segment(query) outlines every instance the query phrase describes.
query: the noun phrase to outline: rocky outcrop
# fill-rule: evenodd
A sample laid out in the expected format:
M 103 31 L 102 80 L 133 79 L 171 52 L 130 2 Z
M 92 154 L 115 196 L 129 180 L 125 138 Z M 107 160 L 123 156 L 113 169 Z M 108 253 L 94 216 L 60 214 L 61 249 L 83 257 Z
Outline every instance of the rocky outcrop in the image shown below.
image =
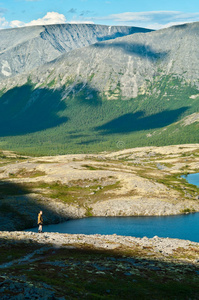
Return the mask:
M 170 203 L 161 199 L 156 198 L 150 199 L 152 198 L 143 198 L 142 197 L 135 199 L 131 200 L 127 199 L 114 199 L 107 201 L 102 201 L 95 204 L 91 205 L 92 211 L 93 216 L 160 216 L 175 215 L 187 212 L 195 211 L 195 210 L 199 211 L 199 203 L 195 203 L 195 201 L 183 201 L 179 203 Z
M 152 252 L 161 253 L 164 255 L 169 255 L 173 253 L 176 249 L 180 248 L 187 249 L 190 247 L 199 246 L 198 243 L 187 240 L 174 239 L 166 238 L 162 238 L 155 236 L 152 238 L 142 237 L 144 238 L 138 238 L 127 236 L 128 237 L 113 235 L 102 235 L 98 234 L 94 235 L 72 234 L 46 233 L 40 234 L 32 232 L 26 232 L 16 231 L 12 232 L 6 231 L 0 231 L 0 241 L 2 245 L 4 238 L 8 243 L 10 240 L 11 244 L 13 240 L 17 243 L 18 242 L 26 242 L 30 244 L 35 242 L 41 245 L 50 245 L 54 247 L 66 247 L 82 245 L 90 245 L 96 249 L 107 249 L 111 250 L 116 249 L 121 247 L 128 248 L 133 248 L 134 246 L 138 246 L 142 248 L 147 247 L 151 247 Z M 6 267 L 6 265 L 0 265 L 0 268 Z M 29 259 L 27 256 L 27 260 Z

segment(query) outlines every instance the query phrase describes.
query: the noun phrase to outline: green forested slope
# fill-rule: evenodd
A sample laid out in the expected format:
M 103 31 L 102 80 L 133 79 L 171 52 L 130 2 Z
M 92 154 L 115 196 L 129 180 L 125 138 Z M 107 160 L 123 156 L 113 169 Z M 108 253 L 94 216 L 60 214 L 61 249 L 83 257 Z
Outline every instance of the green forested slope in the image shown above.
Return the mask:
M 156 145 L 162 145 L 186 143 L 195 143 L 199 141 L 199 128 L 198 122 L 185 126 L 179 121 L 185 117 L 195 112 L 199 112 L 199 97 L 190 98 L 190 96 L 198 94 L 198 90 L 189 84 L 183 84 L 176 77 L 164 76 L 156 84 L 156 86 L 149 86 L 147 95 L 141 95 L 136 98 L 125 100 L 107 100 L 105 96 L 100 96 L 100 94 L 87 85 L 78 92 L 78 85 L 76 88 L 76 94 L 69 94 L 66 99 L 62 99 L 63 90 L 54 90 L 49 87 L 37 89 L 29 82 L 25 85 L 21 87 L 17 87 L 2 94 L 0 104 L 0 148 L 14 150 L 23 153 L 39 155 L 76 153 L 114 150 L 139 146 Z M 86 99 L 91 92 L 94 95 L 92 99 Z M 160 91 L 157 94 L 153 92 L 155 88 Z

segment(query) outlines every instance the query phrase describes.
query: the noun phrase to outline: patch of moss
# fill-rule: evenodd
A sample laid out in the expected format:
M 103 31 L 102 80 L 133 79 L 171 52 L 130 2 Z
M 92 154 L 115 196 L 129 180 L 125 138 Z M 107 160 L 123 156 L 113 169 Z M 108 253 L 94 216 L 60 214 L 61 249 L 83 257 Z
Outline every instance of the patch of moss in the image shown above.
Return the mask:
M 184 214 L 192 213 L 196 212 L 194 208 L 186 208 L 180 211 L 183 215 Z
M 81 166 L 89 170 L 99 170 L 99 169 L 95 167 L 90 165 L 85 164 Z
M 87 206 L 86 207 L 86 217 L 92 217 L 93 216 L 92 212 L 92 208 L 91 208 Z
M 9 177 L 12 178 L 34 178 L 46 175 L 47 174 L 43 171 L 42 171 L 35 169 L 30 171 L 24 168 L 19 170 L 15 173 L 9 173 Z
M 120 187 L 120 183 L 118 180 L 117 182 L 103 186 L 96 183 L 97 184 L 85 185 L 87 186 L 75 185 L 73 186 L 65 185 L 59 182 L 51 183 L 40 182 L 34 183 L 25 184 L 25 186 L 28 190 L 32 190 L 32 191 L 36 188 L 40 188 L 45 190 L 45 196 L 47 195 L 49 197 L 53 199 L 58 199 L 63 201 L 67 203 L 77 203 L 84 206 L 84 204 L 88 201 L 92 203 L 97 201 L 102 200 L 108 199 L 111 195 L 111 192 Z M 109 192 L 108 196 L 107 192 Z

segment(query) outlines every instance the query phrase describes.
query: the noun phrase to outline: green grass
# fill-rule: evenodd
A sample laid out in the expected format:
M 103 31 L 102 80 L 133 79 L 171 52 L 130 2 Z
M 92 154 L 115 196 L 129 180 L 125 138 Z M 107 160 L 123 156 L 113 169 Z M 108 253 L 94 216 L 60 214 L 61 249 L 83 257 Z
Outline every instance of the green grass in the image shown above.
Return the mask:
M 197 193 L 199 192 L 199 188 L 197 186 L 190 184 L 184 179 L 183 179 L 177 175 L 168 175 L 163 177 L 165 178 L 163 179 L 157 179 L 157 182 L 161 183 L 165 185 L 169 188 L 171 188 L 177 191 L 182 194 L 183 197 L 184 193 L 184 189 L 182 188 L 185 188 L 187 193 L 188 193 L 193 196 Z
M 73 185 L 66 185 L 59 183 L 61 182 L 49 183 L 42 182 L 36 183 L 24 184 L 25 189 L 29 191 L 33 190 L 35 188 L 39 188 L 44 189 L 45 193 L 43 194 L 53 199 L 58 199 L 68 204 L 73 203 L 77 203 L 80 205 L 85 207 L 87 211 L 87 215 L 90 216 L 92 215 L 92 211 L 86 203 L 88 200 L 90 204 L 91 203 L 101 200 L 107 200 L 110 196 L 112 191 L 118 189 L 120 185 L 119 181 L 112 184 L 108 184 L 104 186 L 94 181 L 93 182 L 89 182 L 89 186 L 76 183 L 73 183 Z M 106 194 L 108 191 L 110 194 Z
M 37 170 L 36 169 L 29 171 L 24 168 L 23 168 L 19 170 L 15 173 L 9 173 L 9 177 L 12 178 L 34 178 L 46 175 L 47 174 L 43 171 Z
M 149 179 L 164 185 L 165 186 L 170 189 L 173 190 L 177 191 L 182 197 L 183 199 L 185 196 L 185 192 L 189 194 L 194 198 L 195 195 L 199 193 L 199 188 L 193 184 L 189 184 L 185 179 L 180 176 L 185 175 L 186 175 L 186 171 L 185 173 L 183 167 L 183 171 L 180 175 L 177 171 L 177 174 L 164 174 L 164 171 L 159 174 L 157 173 L 153 174 L 153 169 L 157 170 L 156 167 L 156 163 L 152 162 L 154 163 L 147 164 L 147 166 L 140 168 L 137 169 L 136 172 L 138 176 Z M 167 162 L 162 164 L 167 165 Z M 128 165 L 132 166 L 132 163 Z M 196 169 L 195 172 L 197 172 Z M 185 210 L 184 213 L 186 212 Z
M 186 208 L 182 210 L 181 211 L 182 214 L 187 214 L 196 212 L 195 209 Z

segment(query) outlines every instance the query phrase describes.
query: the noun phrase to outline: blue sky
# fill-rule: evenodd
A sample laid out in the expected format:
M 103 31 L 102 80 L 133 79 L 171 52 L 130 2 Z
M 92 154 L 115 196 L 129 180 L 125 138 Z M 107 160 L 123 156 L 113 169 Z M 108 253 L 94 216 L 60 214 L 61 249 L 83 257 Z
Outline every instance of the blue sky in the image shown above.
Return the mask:
M 192 22 L 199 21 L 199 0 L 193 0 L 186 1 L 180 0 L 124 0 L 42 0 L 0 0 L 0 29 L 24 26 L 61 23 L 89 23 L 111 25 L 125 25 L 142 27 L 154 29 L 158 29 L 188 22 Z

